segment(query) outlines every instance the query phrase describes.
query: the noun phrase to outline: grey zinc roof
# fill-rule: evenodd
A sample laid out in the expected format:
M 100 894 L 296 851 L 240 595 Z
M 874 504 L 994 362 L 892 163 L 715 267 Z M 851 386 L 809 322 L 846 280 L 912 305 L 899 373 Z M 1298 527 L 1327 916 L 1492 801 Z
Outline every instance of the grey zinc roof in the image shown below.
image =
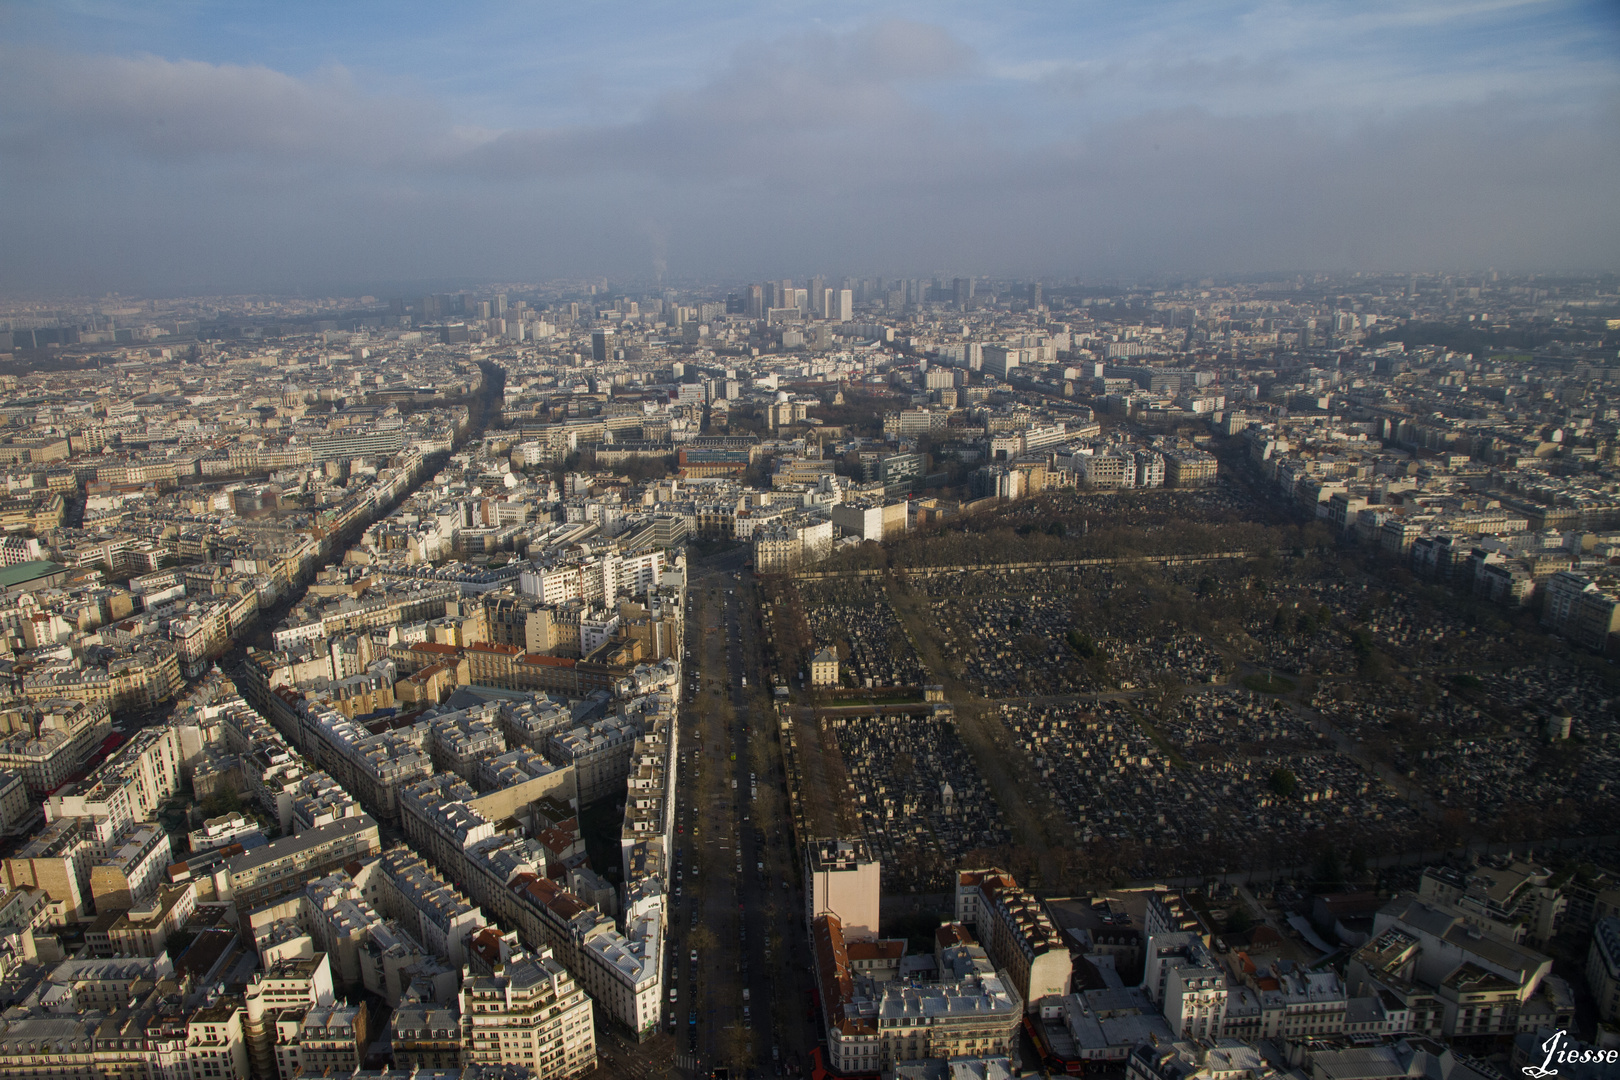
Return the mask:
M 368 815 L 363 814 L 358 817 L 341 819 L 303 832 L 291 837 L 280 838 L 263 847 L 249 851 L 232 859 L 228 865 L 229 872 L 234 875 L 266 865 L 295 853 L 345 836 L 358 835 L 366 830 L 376 828 L 376 822 Z

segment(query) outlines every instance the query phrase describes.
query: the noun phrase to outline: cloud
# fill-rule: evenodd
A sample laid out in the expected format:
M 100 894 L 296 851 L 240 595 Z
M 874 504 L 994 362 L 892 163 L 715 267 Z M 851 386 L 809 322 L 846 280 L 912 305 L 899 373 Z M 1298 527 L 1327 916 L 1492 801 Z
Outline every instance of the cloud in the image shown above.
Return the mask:
M 151 158 L 181 162 L 221 156 L 281 161 L 319 159 L 354 162 L 398 159 L 423 122 L 454 138 L 440 110 L 428 103 L 370 98 L 346 70 L 334 66 L 303 80 L 265 67 L 168 60 L 152 56 L 122 57 L 55 55 L 11 49 L 0 61 L 0 93 L 5 99 L 2 129 L 9 143 L 62 150 L 73 146 L 129 152 Z
M 301 78 L 263 66 L 9 50 L 0 57 L 0 225 L 9 241 L 0 290 L 130 287 L 192 289 L 393 278 L 704 275 L 723 278 L 808 272 L 1095 273 L 1467 266 L 1536 268 L 1603 265 L 1620 249 L 1620 214 L 1608 180 L 1620 165 L 1615 102 L 1568 92 L 1551 106 L 1510 79 L 1493 95 L 1454 75 L 1447 92 L 1390 104 L 1322 105 L 1312 56 L 1281 48 L 1232 51 L 1222 42 L 1182 55 L 1155 37 L 1102 56 L 1011 69 L 963 34 L 923 22 L 883 21 L 837 30 L 803 29 L 738 46 L 714 69 L 604 122 L 491 130 L 470 123 L 448 102 L 374 91 L 367 76 L 333 65 Z M 1446 80 L 1443 72 L 1411 70 L 1409 80 Z
M 619 124 L 544 131 L 512 130 L 468 151 L 458 167 L 501 177 L 573 175 L 599 170 L 655 177 L 665 181 L 754 175 L 787 184 L 848 167 L 850 157 L 921 151 L 937 119 L 907 92 L 915 85 L 961 78 L 974 72 L 974 52 L 938 27 L 890 20 L 841 34 L 811 32 L 739 48 L 728 66 L 702 85 L 665 94 L 636 119 Z

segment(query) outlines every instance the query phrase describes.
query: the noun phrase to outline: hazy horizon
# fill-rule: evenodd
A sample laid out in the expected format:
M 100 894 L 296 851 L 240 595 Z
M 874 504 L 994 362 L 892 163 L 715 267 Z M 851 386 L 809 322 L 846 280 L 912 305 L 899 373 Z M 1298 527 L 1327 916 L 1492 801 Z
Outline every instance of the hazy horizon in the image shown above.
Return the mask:
M 315 292 L 356 284 L 597 278 L 635 282 L 725 280 L 817 273 L 1119 279 L 1421 269 L 1515 273 L 1614 268 L 1620 247 L 1620 14 L 1608 3 L 1482 1 L 1426 4 L 918 5 L 652 5 L 618 10 L 428 5 L 12 4 L 0 9 L 0 294 Z

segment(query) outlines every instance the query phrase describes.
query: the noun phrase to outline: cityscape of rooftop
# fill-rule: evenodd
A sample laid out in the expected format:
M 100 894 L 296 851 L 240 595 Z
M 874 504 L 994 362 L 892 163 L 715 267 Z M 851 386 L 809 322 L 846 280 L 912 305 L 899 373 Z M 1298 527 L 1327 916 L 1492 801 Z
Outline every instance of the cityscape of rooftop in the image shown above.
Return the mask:
M 0 1080 L 515 1080 L 521 1078 L 964 1080 L 1090 1075 L 1112 1080 L 1603 1080 L 1620 1064 L 1620 209 L 1620 18 L 1611 4 L 1572 2 L 738 5 L 130 4 L 0 6 L 0 1034 Z

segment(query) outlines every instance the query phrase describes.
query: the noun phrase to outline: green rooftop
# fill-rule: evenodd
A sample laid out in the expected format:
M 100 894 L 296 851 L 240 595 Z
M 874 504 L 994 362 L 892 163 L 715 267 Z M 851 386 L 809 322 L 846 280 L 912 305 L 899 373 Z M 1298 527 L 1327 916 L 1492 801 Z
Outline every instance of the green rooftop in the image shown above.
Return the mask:
M 62 564 L 45 560 L 36 560 L 22 563 L 17 565 L 0 567 L 0 588 L 9 588 L 57 573 L 65 573 L 67 568 Z

